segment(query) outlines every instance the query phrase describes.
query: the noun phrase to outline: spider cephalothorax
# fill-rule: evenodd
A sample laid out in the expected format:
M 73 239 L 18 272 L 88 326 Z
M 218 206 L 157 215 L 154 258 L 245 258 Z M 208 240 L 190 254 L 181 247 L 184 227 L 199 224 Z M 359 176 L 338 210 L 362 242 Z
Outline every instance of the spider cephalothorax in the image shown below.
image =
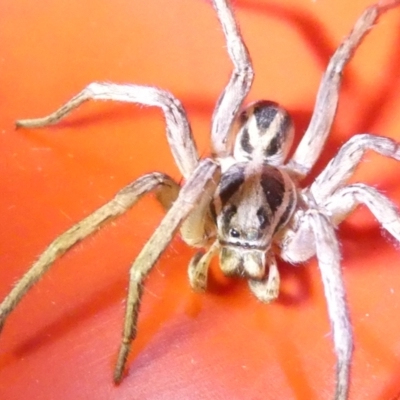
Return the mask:
M 97 230 L 104 223 L 124 213 L 146 193 L 153 191 L 167 213 L 130 268 L 128 297 L 122 339 L 114 375 L 115 382 L 120 382 L 132 341 L 136 336 L 138 312 L 145 279 L 178 229 L 186 243 L 200 249 L 189 264 L 189 283 L 196 290 L 206 290 L 210 260 L 219 253 L 221 269 L 227 275 L 238 275 L 247 279 L 252 293 L 263 302 L 273 301 L 279 294 L 279 275 L 276 258 L 300 264 L 316 254 L 324 288 L 337 358 L 337 379 L 335 400 L 347 400 L 353 342 L 340 265 L 340 251 L 335 229 L 360 203 L 366 205 L 381 224 L 396 240 L 400 241 L 400 215 L 394 204 L 371 186 L 347 183 L 366 150 L 371 150 L 400 161 L 399 145 L 391 139 L 367 134 L 352 136 L 309 187 L 303 187 L 300 183 L 314 165 L 324 146 L 336 112 L 343 69 L 361 42 L 383 12 L 400 4 L 400 0 L 382 0 L 364 11 L 353 29 L 332 57 L 322 80 L 309 126 L 290 159 L 286 161 L 293 139 L 293 124 L 288 113 L 273 101 L 258 101 L 239 111 L 254 79 L 251 60 L 227 0 L 212 0 L 225 36 L 228 53 L 235 69 L 214 110 L 211 129 L 212 157 L 200 160 L 183 105 L 171 93 L 151 86 L 92 83 L 57 111 L 45 118 L 17 121 L 17 127 L 40 127 L 55 123 L 88 99 L 122 101 L 158 107 L 164 112 L 167 128 L 167 139 L 176 162 L 185 180 L 182 186 L 163 173 L 151 173 L 141 177 L 117 193 L 113 199 L 60 236 L 48 247 L 0 305 L 0 330 L 8 316 L 24 295 L 48 269 L 54 261 L 78 242 Z
M 278 168 L 265 164 L 259 164 L 251 161 L 246 163 L 242 162 L 234 164 L 222 175 L 220 184 L 214 204 L 217 224 L 218 240 L 221 246 L 220 257 L 221 270 L 228 275 L 237 274 L 259 279 L 264 278 L 266 254 L 270 249 L 275 232 L 287 224 L 296 204 L 296 190 L 294 184 L 286 172 Z

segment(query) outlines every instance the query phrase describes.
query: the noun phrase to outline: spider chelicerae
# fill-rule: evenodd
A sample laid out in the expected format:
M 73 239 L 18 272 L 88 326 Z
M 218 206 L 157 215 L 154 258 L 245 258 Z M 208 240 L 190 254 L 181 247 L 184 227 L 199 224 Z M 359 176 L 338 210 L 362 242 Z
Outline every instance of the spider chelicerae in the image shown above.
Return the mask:
M 291 117 L 282 107 L 271 101 L 258 101 L 240 110 L 253 81 L 253 71 L 250 58 L 227 0 L 213 0 L 214 6 L 225 36 L 228 53 L 234 66 L 229 82 L 218 100 L 212 119 L 211 133 L 212 157 L 200 160 L 185 111 L 180 102 L 171 93 L 154 87 L 103 83 L 93 83 L 51 115 L 38 119 L 17 121 L 17 126 L 32 128 L 54 124 L 79 105 L 90 99 L 121 101 L 159 107 L 164 113 L 167 129 L 167 138 L 176 163 L 185 180 L 182 186 L 163 173 L 151 173 L 141 177 L 118 192 L 112 200 L 60 236 L 46 249 L 0 305 L 0 330 L 8 316 L 25 294 L 60 256 L 78 242 L 97 230 L 101 225 L 124 213 L 144 195 L 152 191 L 168 213 L 131 266 L 123 336 L 114 375 L 115 383 L 121 380 L 129 351 L 137 330 L 137 319 L 144 280 L 179 228 L 184 241 L 199 250 L 189 263 L 189 283 L 194 290 L 203 291 L 207 288 L 207 272 L 212 257 L 219 255 L 221 269 L 227 276 L 238 275 L 247 279 L 252 293 L 261 301 L 267 303 L 277 298 L 279 293 L 279 275 L 276 258 L 280 258 L 293 264 L 303 263 L 316 254 L 325 291 L 337 360 L 337 380 L 335 400 L 347 399 L 353 342 L 340 267 L 340 250 L 334 229 L 360 204 L 365 204 L 388 232 L 400 242 L 400 216 L 394 204 L 375 189 L 363 184 L 346 184 L 366 150 L 373 150 L 385 156 L 400 159 L 399 145 L 391 139 L 367 134 L 356 135 L 345 144 L 310 186 L 303 187 L 301 182 L 309 173 L 322 151 L 336 112 L 343 69 L 365 36 L 384 12 L 400 4 L 400 0 L 383 0 L 365 10 L 331 59 L 321 82 L 310 124 L 292 157 L 286 160 L 295 134 Z

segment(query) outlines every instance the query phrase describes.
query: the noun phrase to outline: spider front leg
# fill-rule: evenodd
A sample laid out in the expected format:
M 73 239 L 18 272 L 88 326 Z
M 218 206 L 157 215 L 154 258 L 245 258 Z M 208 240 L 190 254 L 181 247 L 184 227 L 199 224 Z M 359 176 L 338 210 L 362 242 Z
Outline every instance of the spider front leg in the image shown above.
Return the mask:
M 114 380 L 117 384 L 121 381 L 125 364 L 130 350 L 131 344 L 137 333 L 137 321 L 143 284 L 147 276 L 166 247 L 172 239 L 181 224 L 195 208 L 197 203 L 202 201 L 203 197 L 207 197 L 209 202 L 213 201 L 210 193 L 215 191 L 220 179 L 220 169 L 218 165 L 209 158 L 200 162 L 198 166 L 191 176 L 184 185 L 181 190 L 178 197 L 159 226 L 144 247 L 134 262 L 130 270 L 130 278 L 122 340 L 114 373 Z
M 177 165 L 180 171 L 185 178 L 189 177 L 196 167 L 199 159 L 196 147 L 185 111 L 179 100 L 174 97 L 171 93 L 151 86 L 125 85 L 106 83 L 91 83 L 81 92 L 53 113 L 43 118 L 20 120 L 16 122 L 16 127 L 36 128 L 54 124 L 60 121 L 61 119 L 83 103 L 89 100 L 107 100 L 134 103 L 150 106 L 156 106 L 163 110 L 166 122 L 167 134 L 168 142 Z
M 346 400 L 348 395 L 350 372 L 350 367 L 353 348 L 352 332 L 340 264 L 340 252 L 339 245 L 332 222 L 323 214 L 316 210 L 309 210 L 304 213 L 299 221 L 298 229 L 291 238 L 287 238 L 287 242 L 282 250 L 281 257 L 289 262 L 304 262 L 302 251 L 309 255 L 316 254 L 324 288 L 330 322 L 332 327 L 334 347 L 337 358 L 337 372 L 335 396 L 334 400 Z M 298 238 L 308 240 L 303 243 L 303 247 L 308 247 L 307 251 L 298 246 L 302 241 Z M 309 241 L 311 232 L 313 240 Z
M 171 196 L 176 196 L 179 190 L 179 185 L 166 175 L 161 173 L 152 173 L 141 177 L 118 192 L 113 199 L 55 239 L 28 271 L 16 284 L 8 295 L 0 305 L 0 332 L 5 322 L 7 317 L 17 305 L 26 293 L 44 274 L 49 269 L 53 263 L 77 243 L 96 231 L 103 225 L 129 210 L 142 196 L 151 191 L 158 189 L 158 197 L 162 203 L 167 201 Z
M 313 113 L 310 123 L 300 143 L 288 165 L 290 169 L 294 171 L 301 178 L 307 175 L 319 157 L 331 128 L 335 116 L 339 98 L 339 92 L 342 80 L 342 76 L 344 68 L 350 60 L 362 41 L 378 20 L 381 15 L 389 9 L 400 5 L 400 0 L 383 0 L 366 9 L 357 21 L 352 31 L 345 39 L 333 55 L 324 74 L 319 88 Z
M 254 75 L 250 57 L 229 3 L 227 0 L 214 0 L 213 3 L 224 33 L 229 56 L 233 64 L 234 68 L 228 83 L 218 100 L 213 115 L 211 132 L 212 148 L 213 154 L 219 157 L 226 157 L 231 155 L 233 144 L 233 138 L 230 132 L 231 127 L 235 117 L 244 99 L 247 95 L 251 87 Z
M 340 150 L 337 154 L 328 164 L 320 175 L 314 181 L 310 188 L 310 192 L 317 203 L 321 204 L 328 199 L 336 190 L 344 185 L 354 172 L 356 168 L 361 161 L 363 156 L 367 150 L 372 150 L 384 156 L 393 158 L 400 161 L 400 148 L 399 143 L 389 138 L 368 134 L 360 134 L 354 136 L 342 146 Z

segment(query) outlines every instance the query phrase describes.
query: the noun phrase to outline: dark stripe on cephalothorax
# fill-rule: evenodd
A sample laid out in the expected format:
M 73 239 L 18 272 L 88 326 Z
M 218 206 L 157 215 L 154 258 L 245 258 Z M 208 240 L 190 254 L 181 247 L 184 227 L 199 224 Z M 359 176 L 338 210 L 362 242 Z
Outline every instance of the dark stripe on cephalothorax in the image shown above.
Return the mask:
M 235 205 L 231 205 L 226 208 L 228 209 L 223 210 L 222 215 L 222 225 L 224 229 L 227 229 L 233 216 L 237 213 L 237 208 Z
M 279 170 L 275 169 L 268 170 L 262 173 L 261 180 L 261 184 L 264 194 L 272 212 L 276 212 L 276 211 L 282 203 L 285 193 L 285 189 L 283 177 Z
M 289 218 L 290 217 L 293 210 L 294 205 L 295 201 L 295 196 L 293 191 L 291 191 L 287 206 L 284 212 L 281 216 L 280 220 L 276 228 L 275 229 L 276 232 L 288 222 Z
M 263 207 L 259 207 L 256 214 L 260 224 L 259 229 L 261 230 L 265 229 L 270 222 L 266 209 Z
M 248 153 L 252 153 L 254 149 L 250 142 L 250 136 L 247 127 L 244 127 L 241 136 L 240 143 L 243 150 Z
M 222 206 L 237 192 L 239 188 L 243 183 L 245 179 L 243 166 L 235 166 L 235 165 L 230 168 L 222 175 L 221 180 L 219 187 L 219 196 L 221 200 Z

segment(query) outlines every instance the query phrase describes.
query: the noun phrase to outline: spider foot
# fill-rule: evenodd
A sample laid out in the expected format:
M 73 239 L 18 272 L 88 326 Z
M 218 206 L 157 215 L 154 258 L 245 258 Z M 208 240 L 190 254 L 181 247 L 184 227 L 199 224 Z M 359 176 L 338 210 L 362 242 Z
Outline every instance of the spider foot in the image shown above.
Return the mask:
M 116 385 L 119 385 L 123 378 L 126 361 L 129 353 L 130 347 L 130 343 L 124 343 L 124 341 L 121 345 L 116 365 L 114 371 L 113 380 Z

